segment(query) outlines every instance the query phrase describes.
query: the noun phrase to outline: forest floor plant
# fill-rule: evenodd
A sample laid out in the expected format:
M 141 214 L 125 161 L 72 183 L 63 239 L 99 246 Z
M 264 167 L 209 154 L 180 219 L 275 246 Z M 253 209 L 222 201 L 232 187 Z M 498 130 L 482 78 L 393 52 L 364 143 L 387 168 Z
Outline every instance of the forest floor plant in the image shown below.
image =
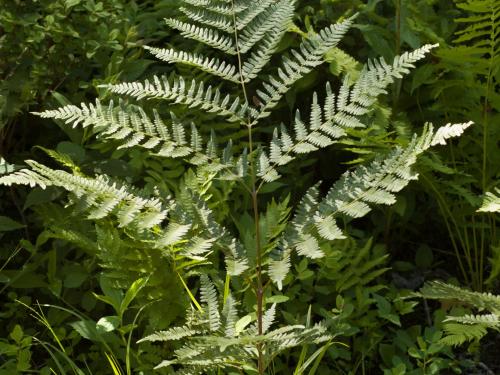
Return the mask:
M 318 368 L 316 363 L 341 332 L 336 315 L 318 323 L 283 325 L 272 329 L 278 319 L 276 302 L 270 302 L 283 287 L 292 264 L 301 256 L 314 260 L 323 257 L 323 246 L 348 237 L 351 219 L 363 217 L 377 204 L 389 205 L 395 203 L 397 193 L 419 176 L 413 169 L 419 155 L 430 148 L 462 133 L 471 123 L 448 124 L 437 129 L 427 123 L 421 135 L 347 172 L 332 186 L 322 186 L 320 182 L 309 188 L 295 207 L 286 198 L 279 201 L 261 199 L 261 191 L 280 180 L 280 169 L 298 158 L 346 139 L 350 129 L 369 128 L 376 99 L 405 74 L 435 46 L 427 45 L 397 57 L 389 65 L 382 58 L 369 61 L 355 80 L 347 76 L 339 83 L 326 82 L 325 88 L 311 97 L 308 117 L 297 111 L 289 119 L 273 116 L 288 91 L 300 80 L 324 62 L 324 55 L 338 44 L 354 21 L 350 18 L 306 36 L 280 58 L 275 54 L 285 33 L 292 27 L 294 1 L 206 0 L 183 0 L 181 9 L 187 21 L 167 18 L 166 23 L 186 37 L 211 48 L 204 54 L 166 48 L 146 47 L 153 55 L 166 62 L 197 68 L 207 74 L 197 75 L 190 81 L 176 73 L 154 77 L 150 80 L 107 85 L 109 92 L 129 97 L 119 102 L 72 105 L 39 113 L 41 117 L 61 120 L 68 124 L 91 129 L 99 140 L 126 149 L 142 147 L 154 158 L 182 158 L 192 170 L 184 175 L 181 187 L 170 197 L 159 189 L 142 189 L 102 174 L 83 173 L 67 155 L 52 151 L 48 153 L 70 171 L 54 169 L 33 160 L 26 161 L 27 167 L 19 169 L 2 162 L 2 170 L 17 169 L 0 177 L 0 185 L 57 186 L 69 192 L 74 214 L 84 214 L 96 225 L 98 257 L 115 283 L 128 286 L 140 277 L 149 278 L 143 288 L 144 298 L 173 298 L 163 274 L 178 275 L 193 305 L 185 311 L 186 324 L 146 336 L 140 342 L 175 341 L 173 358 L 162 361 L 156 368 L 174 366 L 179 374 L 199 374 L 234 369 L 262 375 L 270 371 L 277 356 L 293 348 L 308 345 L 323 345 L 296 367 L 301 374 L 307 367 Z M 212 210 L 214 190 L 225 188 L 237 196 L 242 189 L 250 198 L 250 214 L 233 212 L 219 224 Z M 189 275 L 200 275 L 200 303 L 184 281 Z M 231 130 L 239 126 L 245 129 L 248 139 L 234 145 Z M 216 135 L 230 139 L 221 152 L 217 146 Z M 225 263 L 225 271 L 217 269 L 221 257 Z M 261 74 L 266 66 L 273 74 Z M 149 99 L 152 105 L 134 100 Z
M 431 299 L 437 299 L 451 306 L 457 304 L 466 308 L 468 313 L 452 311 L 444 321 L 444 329 L 446 336 L 441 339 L 441 343 L 452 346 L 457 346 L 471 342 L 474 346 L 478 347 L 479 341 L 483 339 L 490 330 L 500 332 L 500 296 L 490 293 L 473 291 L 439 281 L 433 281 L 424 285 L 419 294 L 424 298 Z M 489 213 L 497 216 L 500 212 L 500 196 L 490 192 L 487 192 L 484 197 L 481 206 L 478 210 L 479 213 Z M 496 263 L 492 271 L 492 275 L 498 275 L 499 269 Z M 479 349 L 478 354 L 481 355 L 484 350 Z M 496 193 L 500 192 L 497 188 Z
M 438 179 L 426 174 L 423 180 L 436 198 L 454 250 L 465 283 L 475 290 L 483 291 L 487 284 L 491 287 L 498 276 L 500 264 L 497 229 L 498 217 L 492 214 L 476 212 L 482 202 L 477 195 L 484 195 L 498 184 L 500 159 L 497 151 L 500 129 L 497 125 L 500 120 L 500 97 L 498 93 L 500 86 L 500 3 L 494 0 L 476 1 L 455 0 L 455 5 L 460 11 L 460 17 L 455 18 L 459 28 L 455 34 L 454 45 L 438 50 L 437 55 L 441 60 L 435 69 L 437 74 L 442 74 L 444 79 L 433 88 L 431 94 L 438 99 L 432 110 L 443 112 L 445 117 L 453 119 L 465 116 L 473 120 L 477 124 L 472 131 L 470 140 L 464 140 L 457 145 L 450 145 L 446 163 L 456 172 L 450 179 Z M 487 278 L 487 257 L 490 250 L 492 271 Z

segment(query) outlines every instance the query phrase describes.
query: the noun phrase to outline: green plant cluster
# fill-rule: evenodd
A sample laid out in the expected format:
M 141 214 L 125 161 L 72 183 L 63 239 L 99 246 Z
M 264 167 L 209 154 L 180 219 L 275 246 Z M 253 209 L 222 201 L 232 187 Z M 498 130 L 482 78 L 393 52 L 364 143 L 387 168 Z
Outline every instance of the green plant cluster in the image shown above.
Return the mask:
M 500 245 L 498 230 L 500 159 L 500 4 L 494 0 L 376 0 L 372 1 L 214 0 L 0 1 L 0 153 L 0 374 L 311 374 L 488 374 L 500 372 L 500 363 L 491 353 L 499 339 Z

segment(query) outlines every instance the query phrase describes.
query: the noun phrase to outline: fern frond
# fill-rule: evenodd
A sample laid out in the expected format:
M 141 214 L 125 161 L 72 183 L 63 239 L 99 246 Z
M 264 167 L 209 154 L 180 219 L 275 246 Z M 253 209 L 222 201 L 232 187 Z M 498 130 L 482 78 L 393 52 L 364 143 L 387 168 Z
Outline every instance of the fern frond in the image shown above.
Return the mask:
M 475 65 L 474 70 L 487 76 L 492 67 L 497 66 L 500 59 L 500 35 L 498 31 L 500 27 L 500 19 L 498 15 L 500 12 L 500 4 L 495 0 L 476 0 L 472 1 L 457 1 L 457 7 L 467 11 L 468 15 L 455 21 L 466 25 L 465 29 L 459 30 L 456 34 L 458 37 L 453 42 L 463 44 L 463 52 L 473 58 Z M 483 59 L 486 54 L 489 57 Z
M 240 98 L 233 98 L 228 94 L 223 96 L 218 88 L 214 89 L 211 86 L 205 87 L 205 83 L 194 80 L 188 85 L 182 77 L 175 77 L 169 80 L 166 76 L 159 77 L 155 75 L 152 83 L 147 80 L 144 83 L 140 82 L 123 83 L 114 85 L 103 85 L 112 92 L 118 94 L 131 96 L 137 99 L 162 99 L 172 101 L 177 104 L 182 104 L 186 105 L 190 108 L 198 108 L 210 113 L 212 113 L 229 118 L 229 121 L 236 121 L 243 122 L 247 113 L 255 113 L 255 109 L 251 108 L 246 103 L 240 104 Z
M 495 189 L 496 193 L 496 196 L 494 193 L 490 192 L 486 192 L 484 196 L 483 201 L 481 206 L 478 210 L 478 212 L 500 212 L 500 189 L 496 188 L 498 189 Z
M 282 1 L 277 5 L 278 10 L 274 15 L 274 19 L 275 25 L 272 29 L 268 30 L 250 52 L 249 56 L 242 61 L 242 75 L 244 82 L 248 82 L 255 78 L 268 63 L 269 62 L 279 43 L 292 22 L 294 11 L 293 4 L 288 1 Z
M 349 87 L 349 80 L 347 76 L 337 96 L 333 94 L 329 83 L 327 83 L 325 101 L 322 106 L 318 103 L 317 94 L 314 92 L 308 125 L 302 119 L 299 111 L 296 112 L 294 124 L 295 138 L 291 137 L 285 127 L 281 126 L 281 131 L 275 130 L 270 146 L 270 161 L 265 169 L 260 171 L 258 175 L 268 182 L 278 179 L 280 175 L 275 168 L 286 164 L 300 154 L 306 154 L 327 147 L 346 134 L 345 129 L 363 127 L 362 117 L 368 114 L 377 98 L 381 93 L 385 93 L 386 87 L 403 74 L 408 72 L 409 67 L 413 67 L 413 63 L 422 58 L 435 46 L 427 45 L 415 51 L 396 57 L 392 65 L 388 65 L 382 60 L 369 62 L 352 88 Z M 432 145 L 444 143 L 447 138 L 460 135 L 468 124 L 449 124 L 439 129 L 435 136 Z M 268 157 L 264 154 L 263 159 Z
M 352 23 L 352 19 L 348 19 L 343 22 L 328 27 L 302 42 L 298 50 L 291 50 L 291 56 L 283 58 L 282 66 L 278 70 L 278 78 L 273 77 L 263 84 L 263 88 L 257 91 L 257 95 L 262 103 L 255 121 L 268 116 L 272 108 L 276 106 L 285 93 L 288 92 L 293 84 L 323 62 L 323 56 L 328 50 L 336 46 L 342 37 L 347 31 Z
M 189 17 L 191 22 L 198 22 L 208 27 L 199 26 L 188 22 L 182 22 L 175 19 L 165 19 L 166 23 L 171 27 L 180 31 L 184 37 L 198 41 L 204 44 L 220 50 L 229 54 L 246 53 L 270 31 L 278 25 L 283 22 L 283 12 L 289 13 L 291 4 L 288 0 L 282 0 L 277 3 L 267 0 L 257 1 L 257 2 L 236 15 L 236 27 L 239 32 L 237 48 L 234 40 L 230 36 L 222 34 L 219 30 L 226 33 L 230 33 L 234 32 L 234 23 L 232 17 L 232 10 L 229 9 L 229 5 L 219 4 L 218 7 L 212 8 L 205 6 L 204 7 L 188 8 L 184 7 L 180 9 Z
M 470 325 L 465 325 L 457 323 L 448 323 L 444 325 L 444 329 L 447 335 L 440 340 L 443 344 L 453 346 L 458 346 L 463 344 L 469 341 L 479 340 L 487 334 L 487 330 L 486 327 L 480 324 Z
M 495 107 L 493 103 L 498 102 L 499 83 L 498 70 L 500 66 L 500 24 L 498 0 L 455 0 L 455 5 L 464 11 L 462 17 L 458 17 L 454 20 L 460 24 L 456 33 L 455 45 L 453 48 L 441 49 L 438 56 L 450 66 L 454 66 L 454 70 L 460 71 L 461 67 L 467 67 L 464 73 L 474 81 L 473 85 L 472 100 L 479 102 L 485 100 Z M 464 105 L 469 108 L 473 104 L 462 102 L 456 102 L 451 109 L 457 113 L 463 113 Z M 455 83 L 460 86 L 460 80 Z
M 192 39 L 232 55 L 237 55 L 237 50 L 234 41 L 230 36 L 223 34 L 217 30 L 212 28 L 199 26 L 189 23 L 180 21 L 176 19 L 166 19 L 165 21 L 167 25 L 176 30 L 180 31 L 181 35 L 187 38 Z
M 98 246 L 93 238 L 90 238 L 83 233 L 79 231 L 61 227 L 57 225 L 51 226 L 49 230 L 45 231 L 45 235 L 49 238 L 53 238 L 63 240 L 73 244 L 77 246 L 81 249 L 85 250 L 91 254 L 96 254 L 98 251 Z
M 273 6 L 274 0 L 258 0 L 251 3 L 253 4 L 241 12 L 236 12 L 236 29 L 241 30 L 245 29 L 256 17 L 262 14 L 268 7 Z M 275 19 L 275 24 L 279 24 L 278 23 Z M 290 4 L 290 1 L 287 2 Z
M 463 288 L 438 281 L 434 281 L 426 284 L 420 291 L 420 295 L 425 298 L 447 300 L 457 300 L 467 304 L 476 309 L 489 311 L 489 314 L 482 314 L 476 315 L 468 314 L 460 316 L 447 316 L 445 320 L 444 328 L 447 334 L 441 341 L 446 344 L 457 346 L 469 341 L 478 341 L 487 334 L 488 329 L 500 330 L 500 296 L 487 293 L 474 292 Z
M 465 123 L 463 124 L 448 124 L 439 128 L 436 132 L 432 140 L 431 145 L 432 146 L 439 144 L 444 145 L 446 144 L 446 140 L 452 137 L 457 137 L 461 135 L 472 123 Z
M 227 337 L 232 337 L 236 334 L 235 330 L 235 326 L 238 319 L 238 312 L 236 307 L 236 303 L 230 292 L 226 299 L 223 310 L 222 314 L 224 318 L 224 332 Z
M 221 320 L 219 312 L 217 297 L 217 293 L 213 284 L 210 280 L 207 275 L 201 275 L 201 301 L 205 304 L 208 316 L 209 322 L 209 329 L 213 332 L 218 330 L 221 326 Z
M 258 176 L 262 177 L 266 181 L 274 180 L 280 177 L 276 168 L 287 164 L 299 155 L 309 153 L 329 146 L 347 133 L 341 127 L 335 124 L 335 120 L 331 113 L 331 107 L 335 100 L 329 84 L 327 82 L 326 89 L 327 93 L 324 105 L 319 105 L 316 92 L 313 95 L 313 101 L 311 105 L 310 117 L 308 125 L 302 119 L 299 111 L 296 112 L 294 123 L 294 128 L 295 132 L 294 137 L 290 136 L 285 126 L 282 125 L 280 129 L 275 129 L 269 148 L 270 151 L 269 160 L 265 169 L 259 170 Z
M 154 243 L 153 246 L 159 248 L 164 248 L 175 244 L 181 241 L 190 229 L 192 225 L 190 224 L 181 224 L 173 222 L 169 222 L 167 227 Z
M 393 60 L 392 64 L 387 64 L 383 58 L 371 60 L 365 65 L 354 85 L 350 89 L 348 79 L 344 80 L 337 102 L 337 123 L 345 122 L 345 126 L 351 126 L 351 116 L 355 116 L 354 125 L 356 127 L 358 117 L 363 114 L 367 113 L 376 100 L 379 95 L 387 93 L 386 88 L 396 80 L 402 78 L 404 74 L 408 74 L 411 68 L 414 68 L 414 63 L 424 58 L 432 49 L 437 47 L 437 45 L 425 45 L 415 50 L 404 53 Z
M 468 304 L 479 309 L 485 309 L 494 313 L 500 315 L 500 296 L 494 295 L 490 293 L 485 293 L 475 292 L 456 286 L 437 281 L 427 283 L 420 291 L 420 293 L 423 297 L 431 299 L 457 300 Z
M 193 7 L 193 2 L 189 1 L 185 2 L 192 6 L 188 8 L 182 7 L 179 9 L 192 21 L 193 21 L 222 30 L 228 33 L 234 33 L 233 11 L 235 13 L 236 25 L 236 30 L 243 30 L 256 16 L 260 14 L 274 2 L 271 0 L 258 0 L 253 3 L 251 7 L 244 6 L 243 4 L 215 4 L 208 2 L 202 8 L 199 4 Z
M 201 275 L 201 299 L 204 305 L 204 312 L 196 312 L 190 315 L 187 323 L 183 326 L 155 333 L 144 338 L 139 341 L 167 341 L 183 339 L 185 343 L 182 347 L 174 351 L 175 358 L 161 362 L 156 368 L 165 367 L 178 364 L 184 367 L 176 373 L 189 374 L 206 373 L 208 369 L 241 368 L 251 366 L 258 356 L 256 345 L 262 345 L 265 361 L 267 367 L 276 355 L 287 349 L 305 344 L 320 343 L 333 338 L 328 332 L 325 325 L 320 323 L 307 328 L 302 325 L 296 325 L 270 330 L 276 314 L 276 303 L 267 309 L 263 317 L 263 335 L 258 335 L 256 324 L 248 325 L 243 324 L 238 330 L 235 329 L 238 319 L 235 303 L 231 295 L 227 296 L 222 312 L 218 311 L 217 293 L 213 284 L 206 275 Z
M 454 137 L 456 132 L 447 132 L 449 125 L 440 128 L 434 133 L 432 125 L 428 125 L 420 137 L 415 136 L 408 146 L 404 148 L 397 148 L 386 157 L 377 159 L 367 166 L 360 166 L 355 171 L 346 173 L 335 183 L 326 196 L 319 204 L 319 216 L 324 217 L 341 213 L 354 218 L 364 216 L 370 209 L 369 204 L 382 204 L 391 205 L 396 201 L 393 193 L 398 192 L 402 189 L 412 180 L 417 179 L 417 174 L 413 172 L 411 168 L 416 162 L 418 156 L 436 143 L 436 138 L 443 139 Z M 471 125 L 470 123 L 454 125 L 458 128 L 464 129 Z
M 277 2 L 269 2 L 268 6 L 262 7 L 260 13 L 243 26 L 238 36 L 238 48 L 240 53 L 245 54 L 257 44 L 267 33 L 272 32 L 276 26 L 280 27 L 284 24 L 286 19 L 290 16 L 290 12 L 293 12 L 293 6 L 289 0 L 281 0 Z M 245 24 L 240 20 L 240 25 Z
M 147 342 L 166 341 L 174 341 L 201 333 L 203 332 L 198 330 L 191 328 L 187 326 L 182 326 L 180 327 L 173 327 L 167 330 L 163 331 L 159 331 L 145 337 L 137 341 L 139 343 L 149 341 Z
M 212 0 L 184 0 L 184 3 L 196 7 L 202 8 L 210 11 L 216 13 L 228 16 L 232 16 L 233 12 L 237 14 L 241 13 L 249 8 L 249 4 L 244 2 L 236 2 L 232 3 L 216 1 Z
M 17 169 L 15 165 L 9 164 L 4 158 L 0 157 L 0 176 L 6 174 L 12 173 L 13 172 Z
M 112 100 L 108 106 L 102 106 L 98 99 L 95 104 L 82 104 L 81 108 L 73 105 L 66 106 L 55 110 L 50 110 L 35 114 L 43 118 L 52 118 L 60 120 L 74 127 L 80 124 L 84 128 L 92 126 L 99 136 L 106 139 L 119 141 L 122 145 L 118 148 L 127 148 L 138 146 L 151 150 L 157 150 L 158 156 L 174 157 L 184 157 L 196 151 L 190 147 L 185 137 L 184 125 L 171 112 L 171 127 L 167 127 L 156 111 L 154 111 L 154 119 L 149 118 L 142 108 L 126 107 L 121 103 L 116 108 Z M 197 129 L 192 127 L 191 143 L 199 142 Z
M 370 239 L 360 248 L 355 245 L 343 251 L 342 257 L 338 261 L 336 268 L 335 289 L 338 293 L 342 293 L 350 288 L 354 286 L 366 286 L 379 276 L 390 269 L 382 266 L 387 262 L 387 255 L 378 256 L 372 252 L 372 240 Z
M 287 0 L 282 0 L 275 3 L 271 0 L 260 0 L 247 7 L 235 5 L 235 19 L 238 32 L 238 50 L 231 37 L 219 34 L 218 29 L 228 33 L 234 33 L 234 23 L 231 4 L 217 4 L 210 2 L 202 6 L 200 2 L 187 1 L 192 6 L 180 8 L 192 22 L 198 22 L 204 25 L 213 27 L 209 29 L 171 19 L 166 21 L 170 26 L 180 30 L 185 37 L 197 40 L 205 44 L 231 54 L 241 53 L 242 62 L 241 78 L 234 65 L 215 59 L 185 52 L 178 52 L 172 49 L 160 49 L 147 47 L 154 55 L 164 61 L 191 65 L 201 70 L 235 83 L 248 82 L 255 78 L 262 69 L 269 61 L 278 44 L 291 23 L 294 11 L 293 3 Z M 249 56 L 245 56 L 248 52 Z
M 205 57 L 200 54 L 173 50 L 175 49 L 163 49 L 146 46 L 144 48 L 147 50 L 160 60 L 170 63 L 177 63 L 195 67 L 203 71 L 235 83 L 239 83 L 239 77 L 236 66 L 233 65 L 212 57 Z
M 191 20 L 202 24 L 225 32 L 230 33 L 234 32 L 233 21 L 229 14 L 223 14 L 220 12 L 216 12 L 206 9 L 208 8 L 192 7 L 181 7 L 179 10 L 187 16 Z
M 273 303 L 270 308 L 265 311 L 263 317 L 262 331 L 264 333 L 268 332 L 273 323 L 274 323 L 276 314 L 276 303 Z
M 248 259 L 244 255 L 243 247 L 239 242 L 234 239 L 227 245 L 228 252 L 225 257 L 226 271 L 230 276 L 236 276 L 240 275 L 249 268 Z
M 287 275 L 290 269 L 291 265 L 291 249 L 287 248 L 283 249 L 283 248 L 278 250 L 274 258 L 269 261 L 268 270 L 268 274 L 270 278 L 277 286 L 278 290 L 282 290 L 283 286 L 283 282 Z
M 237 178 L 236 161 L 231 155 L 232 142 L 230 141 L 221 156 L 215 149 L 216 142 L 214 132 L 206 143 L 202 139 L 196 126 L 192 123 L 190 131 L 185 130 L 185 125 L 171 112 L 168 126 L 154 109 L 154 118 L 150 118 L 142 109 L 121 104 L 115 107 L 112 101 L 106 106 L 101 105 L 98 99 L 95 104 L 82 104 L 81 108 L 73 105 L 63 107 L 58 109 L 35 113 L 44 118 L 52 118 L 61 120 L 70 125 L 75 126 L 79 124 L 84 128 L 92 126 L 100 139 L 117 141 L 121 143 L 120 148 L 141 147 L 151 151 L 152 155 L 171 158 L 185 158 L 190 163 L 199 167 L 200 171 L 215 173 L 225 171 L 225 178 Z
M 25 168 L 20 170 L 0 177 L 0 185 L 8 186 L 17 185 L 28 185 L 32 187 L 38 186 L 44 189 L 48 186 L 52 186 L 53 182 L 49 179 L 32 170 Z
M 97 220 L 113 214 L 121 227 L 131 225 L 139 229 L 147 229 L 159 224 L 167 217 L 168 207 L 173 204 L 170 200 L 164 203 L 158 199 L 148 198 L 138 191 L 123 183 L 114 182 L 102 175 L 92 178 L 81 176 L 76 176 L 61 170 L 54 170 L 34 161 L 26 161 L 31 169 L 25 169 L 0 178 L 0 184 L 6 185 L 15 184 L 28 184 L 32 186 L 38 185 L 43 188 L 47 186 L 58 186 L 74 194 L 78 201 L 79 208 L 87 212 L 89 219 Z
M 411 170 L 416 161 L 418 156 L 440 140 L 455 136 L 457 133 L 455 129 L 464 129 L 472 124 L 468 123 L 454 126 L 447 125 L 434 132 L 432 125 L 428 124 L 419 138 L 415 136 L 407 147 L 394 149 L 388 156 L 378 158 L 367 166 L 359 166 L 354 171 L 345 173 L 331 188 L 325 197 L 318 201 L 318 192 L 317 187 L 311 188 L 300 203 L 296 215 L 289 224 L 286 235 L 281 248 L 292 247 L 301 255 L 314 259 L 322 256 L 322 251 L 316 238 L 327 240 L 340 239 L 344 237 L 336 222 L 336 217 L 357 218 L 362 217 L 370 211 L 373 204 L 383 204 L 390 205 L 395 202 L 394 193 L 399 192 L 411 181 L 417 179 L 417 174 Z M 270 263 L 269 276 L 280 286 L 288 271 L 285 267 L 287 263 L 280 259 Z M 279 272 L 271 268 L 279 266 Z M 285 251 L 282 256 L 290 256 Z
M 210 238 L 204 238 L 196 236 L 191 238 L 189 242 L 183 250 L 182 255 L 188 258 L 201 260 L 202 259 L 206 259 L 206 257 L 210 251 L 215 240 L 216 239 Z
M 467 314 L 462 316 L 448 316 L 443 322 L 459 322 L 459 323 L 472 325 L 473 324 L 480 324 L 492 328 L 496 329 L 500 328 L 500 322 L 498 314 L 483 314 L 477 315 Z

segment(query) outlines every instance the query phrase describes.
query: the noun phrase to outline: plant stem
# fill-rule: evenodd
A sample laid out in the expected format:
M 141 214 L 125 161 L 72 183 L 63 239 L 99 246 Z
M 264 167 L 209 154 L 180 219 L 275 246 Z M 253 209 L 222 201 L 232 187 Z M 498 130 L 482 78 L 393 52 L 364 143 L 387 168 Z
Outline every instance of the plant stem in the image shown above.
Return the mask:
M 482 177 L 481 184 L 482 194 L 484 195 L 487 189 L 488 171 L 487 165 L 488 149 L 488 138 L 490 97 L 493 80 L 493 72 L 495 57 L 495 41 L 497 36 L 496 33 L 494 21 L 494 12 L 491 19 L 492 25 L 490 32 L 490 43 L 489 60 L 483 108 L 483 127 L 482 148 L 483 152 L 482 165 Z M 480 271 L 479 276 L 479 283 L 482 288 L 484 277 L 484 261 L 486 241 L 485 242 L 486 230 L 485 231 L 486 223 L 486 215 L 481 215 L 480 244 L 480 248 L 479 263 L 478 267 Z
M 257 323 L 258 335 L 263 335 L 263 295 L 264 293 L 262 279 L 262 258 L 260 242 L 260 232 L 259 217 L 257 195 L 254 184 L 254 189 L 252 193 L 252 202 L 254 215 L 256 242 L 256 268 L 257 276 L 256 274 L 257 282 L 256 294 L 257 304 Z M 264 375 L 264 361 L 261 342 L 257 345 L 258 355 L 258 369 L 259 375 Z
M 401 45 L 401 0 L 396 0 L 395 27 L 396 27 L 395 34 L 396 32 L 395 39 L 395 54 L 396 56 L 400 55 Z M 394 81 L 393 88 L 393 103 L 392 107 L 393 115 L 396 113 L 398 104 L 401 87 L 401 80 L 399 79 Z
M 469 284 L 469 275 L 466 271 L 465 267 L 462 261 L 458 246 L 456 242 L 450 222 L 450 220 L 453 225 L 456 233 L 461 245 L 462 249 L 466 250 L 464 247 L 464 242 L 461 235 L 459 227 L 453 215 L 450 211 L 446 204 L 446 202 L 438 189 L 435 187 L 430 178 L 428 178 L 425 174 L 421 174 L 422 179 L 426 182 L 431 189 L 435 194 L 440 210 L 441 214 L 443 218 L 448 231 L 451 242 L 455 252 L 456 257 L 458 261 L 460 269 L 465 280 L 466 284 Z M 467 265 L 469 266 L 469 270 L 472 275 L 472 264 L 471 255 L 465 251 L 465 256 Z
M 256 274 L 257 284 L 256 289 L 257 311 L 257 324 L 258 336 L 263 334 L 263 307 L 264 292 L 262 276 L 262 255 L 260 229 L 258 202 L 258 190 L 256 184 L 255 171 L 253 159 L 253 147 L 252 124 L 249 118 L 246 125 L 248 132 L 250 170 L 251 178 L 251 186 L 252 208 L 254 216 L 255 235 L 256 247 Z M 231 0 L 236 51 L 237 51 L 238 66 L 241 85 L 245 101 L 248 105 L 248 98 L 244 78 L 242 72 L 242 63 L 238 40 L 236 17 L 234 9 L 234 0 Z M 264 375 L 265 365 L 263 351 L 263 345 L 259 342 L 256 346 L 258 354 L 258 375 Z

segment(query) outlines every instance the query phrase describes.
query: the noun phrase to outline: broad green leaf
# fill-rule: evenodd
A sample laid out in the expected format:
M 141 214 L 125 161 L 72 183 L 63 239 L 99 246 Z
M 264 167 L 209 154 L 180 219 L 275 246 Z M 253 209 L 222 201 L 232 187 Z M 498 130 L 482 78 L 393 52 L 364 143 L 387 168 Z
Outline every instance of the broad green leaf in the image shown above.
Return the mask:
M 0 216 L 0 232 L 12 231 L 14 230 L 21 229 L 25 227 L 26 226 L 6 216 Z
M 133 283 L 127 291 L 121 303 L 119 313 L 121 317 L 125 311 L 128 307 L 129 305 L 143 287 L 147 284 L 148 280 L 148 278 L 140 278 Z
M 102 340 L 96 326 L 95 322 L 91 320 L 81 320 L 71 323 L 70 322 L 70 326 L 78 332 L 82 337 L 92 341 L 98 342 Z
M 117 316 L 107 316 L 99 319 L 96 325 L 96 328 L 98 332 L 110 332 L 114 330 L 120 326 L 120 318 Z
M 20 343 L 24 335 L 21 326 L 18 324 L 16 324 L 11 332 L 9 336 L 17 343 Z
M 123 299 L 123 295 L 122 291 L 118 289 L 113 286 L 110 279 L 102 275 L 100 278 L 100 285 L 101 289 L 104 293 L 105 296 L 99 296 L 96 294 L 94 294 L 96 298 L 100 299 L 100 300 L 113 306 L 113 307 L 118 314 L 120 313 L 120 307 Z

